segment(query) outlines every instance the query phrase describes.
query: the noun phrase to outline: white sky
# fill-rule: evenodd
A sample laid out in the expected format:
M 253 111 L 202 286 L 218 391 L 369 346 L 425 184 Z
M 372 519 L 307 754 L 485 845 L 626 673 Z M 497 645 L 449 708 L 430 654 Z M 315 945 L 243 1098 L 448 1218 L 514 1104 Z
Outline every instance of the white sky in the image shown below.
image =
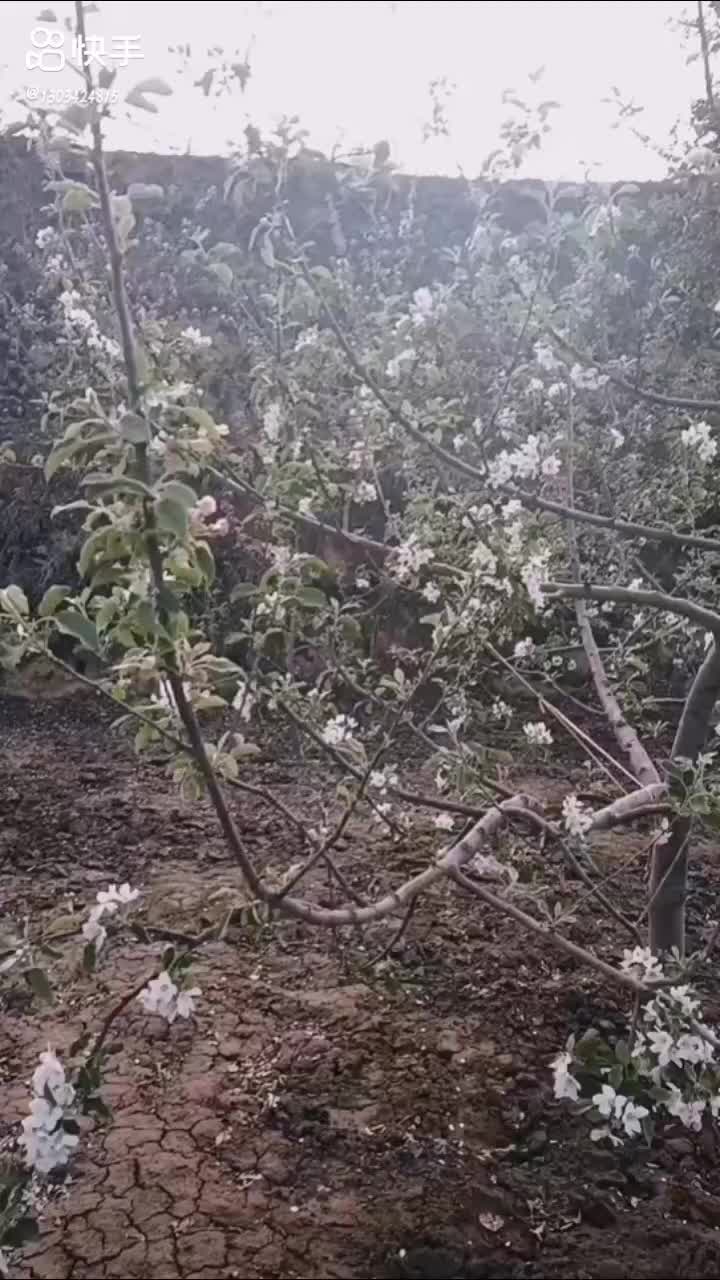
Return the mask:
M 158 115 L 124 107 L 106 133 L 113 148 L 219 154 L 240 140 L 248 116 L 263 130 L 284 114 L 298 115 L 313 144 L 328 152 L 338 142 L 344 151 L 388 138 L 394 158 L 405 171 L 477 174 L 487 153 L 497 144 L 499 125 L 509 112 L 500 102 L 503 89 L 560 101 L 550 138 L 541 155 L 535 154 L 523 172 L 548 178 L 650 178 L 663 173 L 662 160 L 624 129 L 612 130 L 615 114 L 602 101 L 614 86 L 645 109 L 638 126 L 662 146 L 676 120 L 686 118 L 690 101 L 703 92 L 700 65 L 686 63 L 687 50 L 677 29 L 668 28 L 687 8 L 681 3 L 627 0 L 460 2 L 289 0 L 265 4 L 200 1 L 167 3 L 107 0 L 88 19 L 88 31 L 103 36 L 107 50 L 117 37 L 138 36 L 142 57 L 118 73 L 116 84 L 123 95 L 137 80 L 159 75 L 174 86 L 173 98 L 156 98 Z M 43 4 L 8 0 L 0 5 L 0 105 L 5 123 L 22 115 L 11 95 L 30 85 L 42 93 L 58 87 L 77 88 L 81 81 L 70 71 L 26 70 L 25 56 Z M 211 65 L 205 50 L 214 43 L 244 55 L 251 43 L 252 78 L 246 94 L 207 100 L 191 83 Z M 422 142 L 422 127 L 431 117 L 429 82 L 442 76 L 456 86 L 448 111 L 452 137 Z M 179 74 L 180 63 L 167 46 L 188 41 L 193 50 L 192 74 Z M 545 71 L 538 87 L 529 86 L 528 75 L 544 65 Z M 74 6 L 49 3 L 61 21 Z M 70 56 L 72 42 L 68 32 L 63 49 Z

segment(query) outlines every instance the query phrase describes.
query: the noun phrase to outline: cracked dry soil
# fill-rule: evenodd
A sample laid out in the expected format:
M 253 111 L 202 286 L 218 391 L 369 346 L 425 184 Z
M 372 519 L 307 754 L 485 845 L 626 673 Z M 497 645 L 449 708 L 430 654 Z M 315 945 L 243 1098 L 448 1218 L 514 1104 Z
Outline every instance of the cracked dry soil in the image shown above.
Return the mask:
M 335 1278 L 626 1277 L 715 1278 L 720 1272 L 720 1176 L 716 1145 L 669 1132 L 651 1151 L 598 1151 L 551 1101 L 547 1064 L 569 1033 L 601 1020 L 620 1025 L 626 1011 L 596 979 L 517 929 L 441 886 L 422 903 L 396 957 L 378 973 L 361 965 L 387 941 L 392 926 L 379 926 L 367 936 L 324 933 L 288 922 L 238 928 L 199 955 L 193 975 L 204 992 L 194 1024 L 165 1027 L 134 1004 L 116 1027 L 105 1077 L 113 1121 L 87 1128 L 69 1178 L 49 1190 L 38 1241 L 12 1260 L 14 1277 L 254 1278 Z M 51 703 L 4 697 L 0 853 L 3 912 L 52 919 L 67 914 L 69 897 L 82 909 L 109 880 L 129 880 L 143 889 L 142 920 L 178 930 L 196 930 L 242 899 L 242 886 L 205 807 L 178 802 L 158 766 L 142 765 L 97 722 L 95 709 L 83 699 Z M 27 1108 L 27 1082 L 36 1056 L 49 1039 L 62 1052 L 88 1021 L 94 1025 L 154 964 L 159 948 L 136 944 L 113 948 L 94 979 L 66 973 L 60 1002 L 39 1013 L 22 987 L 4 992 L 0 1028 L 0 1136 L 7 1139 Z M 401 849 L 358 823 L 340 851 L 343 867 L 362 890 L 411 874 L 437 842 L 430 827 Z M 235 806 L 247 843 L 260 866 L 281 871 L 301 852 L 283 820 L 248 798 Z M 254 765 L 255 778 L 298 808 L 329 781 L 317 764 L 278 763 Z M 694 886 L 699 903 L 716 897 L 718 873 L 708 857 Z M 592 917 L 581 912 L 575 930 L 586 941 Z M 627 881 L 627 899 L 640 898 L 643 884 Z M 327 887 L 320 876 L 311 889 L 327 901 Z M 623 945 L 604 924 L 606 945 Z M 624 857 L 630 836 L 614 838 Z

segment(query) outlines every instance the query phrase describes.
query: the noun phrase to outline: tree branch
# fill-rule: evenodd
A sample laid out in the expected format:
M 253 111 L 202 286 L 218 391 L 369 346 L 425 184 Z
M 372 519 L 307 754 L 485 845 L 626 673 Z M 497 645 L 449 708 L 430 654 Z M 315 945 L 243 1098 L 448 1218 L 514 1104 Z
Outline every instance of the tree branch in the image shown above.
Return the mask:
M 611 586 L 600 586 L 584 583 L 565 583 L 549 582 L 543 586 L 543 591 L 552 598 L 589 599 L 602 602 L 612 602 L 632 604 L 665 610 L 686 618 L 716 635 L 720 635 L 720 615 L 694 602 L 655 591 L 634 590 L 627 588 Z
M 646 785 L 659 782 L 660 778 L 656 768 L 634 729 L 628 722 L 610 686 L 595 638 L 584 598 L 575 598 L 575 608 L 577 621 L 584 650 L 586 654 L 598 697 L 619 747 L 629 758 L 633 772 L 641 784 Z M 570 383 L 567 434 L 567 497 L 569 508 L 575 507 L 574 492 L 574 422 L 572 388 Z M 567 531 L 572 573 L 580 579 L 582 575 L 575 522 L 569 521 Z

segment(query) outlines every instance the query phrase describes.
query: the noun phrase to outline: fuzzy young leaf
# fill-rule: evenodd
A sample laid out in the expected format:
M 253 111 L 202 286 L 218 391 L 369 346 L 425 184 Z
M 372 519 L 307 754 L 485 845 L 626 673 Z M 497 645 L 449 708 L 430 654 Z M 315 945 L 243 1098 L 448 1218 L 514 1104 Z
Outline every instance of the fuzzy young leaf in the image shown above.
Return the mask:
M 201 542 L 195 545 L 195 557 L 198 568 L 208 586 L 213 584 L 215 577 L 215 562 L 211 551 L 206 543 Z
M 38 607 L 38 615 L 41 617 L 48 617 L 53 615 L 58 607 L 71 593 L 71 588 L 63 585 L 56 584 L 48 588 L 44 594 Z
M 19 614 L 24 617 L 28 616 L 29 612 L 29 604 L 27 598 L 21 588 L 15 584 L 11 584 L 0 593 L 0 599 L 6 612 L 15 613 Z
M 84 647 L 95 653 L 99 653 L 99 640 L 97 630 L 93 623 L 77 610 L 68 609 L 56 615 L 56 621 L 58 628 L 62 633 L 70 635 L 79 640 Z
M 160 528 L 175 535 L 179 540 L 184 540 L 189 530 L 189 517 L 187 508 L 184 504 L 169 497 L 160 497 L 155 504 L 155 515 Z
M 259 593 L 259 589 L 255 584 L 249 583 L 239 583 L 232 589 L 230 597 L 231 602 L 238 600 L 251 598 Z
M 221 282 L 225 287 L 229 287 L 233 281 L 233 271 L 227 262 L 210 262 L 207 269 L 214 274 Z
M 85 438 L 81 437 L 59 445 L 52 450 L 45 464 L 45 478 L 49 481 L 64 464 L 71 461 L 77 456 L 84 453 L 89 456 L 103 448 L 113 444 L 117 444 L 117 436 L 106 432 Z
M 323 592 L 316 587 L 308 586 L 303 586 L 298 589 L 295 594 L 295 599 L 305 607 L 315 609 L 326 608 L 328 603 L 327 598 Z
M 83 213 L 98 205 L 98 197 L 92 189 L 82 184 L 73 184 L 70 189 L 65 192 L 62 203 L 64 213 Z
M 188 511 L 195 506 L 198 500 L 197 494 L 190 486 L 175 480 L 164 483 L 160 492 L 160 496 L 169 498 L 185 507 Z

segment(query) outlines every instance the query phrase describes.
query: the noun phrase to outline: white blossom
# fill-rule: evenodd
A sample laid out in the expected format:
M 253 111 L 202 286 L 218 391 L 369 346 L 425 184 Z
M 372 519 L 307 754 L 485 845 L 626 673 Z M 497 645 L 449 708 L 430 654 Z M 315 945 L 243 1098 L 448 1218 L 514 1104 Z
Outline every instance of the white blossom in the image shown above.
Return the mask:
M 711 436 L 711 425 L 705 421 L 692 424 L 680 434 L 685 447 L 696 451 L 701 461 L 705 463 L 712 461 L 716 456 L 718 448 L 717 440 Z
M 565 827 L 570 835 L 583 839 L 593 823 L 593 814 L 573 793 L 564 798 L 562 805 L 562 811 Z
M 610 427 L 610 435 L 613 442 L 613 448 L 616 449 L 620 448 L 625 442 L 625 437 L 616 427 Z
M 281 405 L 277 402 L 273 402 L 264 410 L 262 429 L 266 439 L 273 443 L 277 443 L 280 437 L 282 425 L 282 410 Z
M 620 966 L 623 971 L 644 980 L 660 979 L 664 976 L 662 967 L 656 956 L 646 947 L 637 946 L 632 950 L 625 949 L 623 953 L 623 959 Z
M 513 712 L 512 708 L 500 698 L 496 698 L 491 707 L 491 716 L 493 720 L 505 722 L 512 718 Z
M 389 360 L 386 366 L 386 376 L 390 379 L 394 381 L 398 380 L 406 365 L 413 362 L 416 358 L 416 352 L 413 348 L 408 347 Z
M 146 1011 L 163 1017 L 168 1023 L 172 1023 L 178 1016 L 186 1020 L 193 1012 L 196 998 L 202 994 L 198 987 L 187 990 L 179 990 L 167 971 L 163 970 L 157 978 L 150 981 L 138 997 Z
M 397 579 L 402 582 L 418 572 L 423 565 L 428 564 L 434 557 L 434 551 L 430 548 L 420 546 L 416 534 L 411 534 L 407 541 L 393 549 L 390 567 Z
M 573 383 L 577 388 L 587 390 L 599 390 L 608 383 L 608 376 L 600 373 L 595 368 L 586 368 L 576 363 L 573 366 L 570 372 L 570 376 Z
M 543 584 L 545 580 L 547 567 L 547 554 L 534 554 L 523 567 L 521 576 L 529 596 L 537 611 L 541 611 L 545 606 L 545 602 L 543 590 Z
M 35 239 L 35 243 L 38 248 L 43 249 L 56 240 L 57 234 L 54 228 L 49 225 L 38 230 Z
M 562 362 L 558 359 L 553 350 L 548 344 L 537 342 L 534 347 L 535 357 L 541 368 L 546 372 L 550 372 L 560 367 Z
M 514 655 L 515 659 L 520 660 L 526 659 L 532 657 L 535 651 L 535 643 L 531 638 L 527 637 L 517 642 L 514 647 Z
M 96 898 L 97 903 L 105 909 L 115 910 L 117 906 L 125 906 L 139 898 L 140 890 L 131 888 L 129 882 L 125 882 L 118 887 L 115 883 L 109 885 L 106 891 L 98 891 Z
M 699 1131 L 702 1126 L 702 1118 L 706 1108 L 706 1100 L 700 1099 L 686 1101 L 678 1087 L 672 1083 L 668 1085 L 670 1095 L 664 1104 L 670 1115 L 674 1116 L 679 1119 L 684 1126 L 690 1130 Z
M 424 586 L 421 593 L 422 597 L 431 604 L 435 603 L 439 600 L 441 593 L 440 589 L 434 581 L 429 581 Z
M 541 469 L 543 476 L 552 477 L 558 474 L 561 469 L 562 464 L 560 458 L 553 454 L 546 457 L 542 462 Z
M 580 1082 L 568 1071 L 573 1058 L 569 1052 L 563 1052 L 550 1064 L 554 1074 L 554 1095 L 556 1099 L 566 1099 L 576 1102 L 580 1094 Z
M 322 732 L 323 742 L 335 746 L 352 739 L 354 732 L 358 726 L 356 719 L 344 714 L 340 714 L 328 720 Z
M 372 483 L 362 480 L 356 483 L 353 492 L 353 497 L 356 502 L 360 504 L 364 504 L 372 502 L 377 499 L 377 492 L 375 487 Z
M 526 723 L 523 727 L 523 732 L 529 744 L 535 746 L 542 746 L 552 744 L 553 740 L 552 734 L 543 721 Z
M 387 766 L 378 770 L 373 770 L 370 774 L 369 782 L 371 787 L 378 790 L 382 793 L 386 792 L 388 787 L 395 787 L 398 783 L 398 775 L 392 766 Z
M 437 814 L 434 820 L 434 825 L 437 829 L 445 831 L 453 831 L 455 824 L 455 820 L 451 814 L 446 812 Z
M 66 1132 L 63 1124 L 66 1111 L 72 1106 L 75 1094 L 72 1086 L 66 1081 L 64 1068 L 52 1049 L 48 1048 L 40 1057 L 40 1063 L 32 1077 L 33 1096 L 30 1107 L 30 1113 L 22 1122 L 22 1134 L 18 1142 L 25 1148 L 25 1164 L 39 1173 L 49 1173 L 55 1168 L 65 1166 L 79 1141 L 78 1136 Z
M 208 518 L 216 513 L 217 509 L 217 503 L 215 499 L 212 495 L 204 495 L 192 509 L 192 514 L 203 520 Z
M 245 682 L 241 681 L 232 701 L 232 708 L 240 713 L 241 720 L 245 722 L 249 722 L 256 703 L 256 696 Z
M 421 287 L 416 290 L 413 295 L 413 301 L 410 310 L 410 315 L 415 326 L 421 326 L 427 322 L 432 316 L 434 307 L 432 291 L 427 287 Z
M 628 1100 L 622 1115 L 622 1125 L 628 1137 L 639 1136 L 642 1130 L 641 1122 L 649 1113 L 648 1108 Z
M 212 338 L 207 335 L 203 335 L 199 329 L 195 327 L 190 326 L 183 330 L 180 336 L 185 340 L 188 345 L 197 348 L 209 348 L 212 344 Z
M 613 1087 L 607 1084 L 603 1084 L 600 1091 L 592 1096 L 592 1101 L 603 1117 L 608 1118 L 613 1116 L 619 1118 L 627 1101 L 626 1097 L 617 1093 Z
M 82 931 L 83 936 L 88 943 L 93 943 L 98 953 L 103 946 L 107 937 L 107 930 L 101 923 L 103 912 L 103 907 L 94 907 L 90 912 L 88 920 L 83 924 Z

